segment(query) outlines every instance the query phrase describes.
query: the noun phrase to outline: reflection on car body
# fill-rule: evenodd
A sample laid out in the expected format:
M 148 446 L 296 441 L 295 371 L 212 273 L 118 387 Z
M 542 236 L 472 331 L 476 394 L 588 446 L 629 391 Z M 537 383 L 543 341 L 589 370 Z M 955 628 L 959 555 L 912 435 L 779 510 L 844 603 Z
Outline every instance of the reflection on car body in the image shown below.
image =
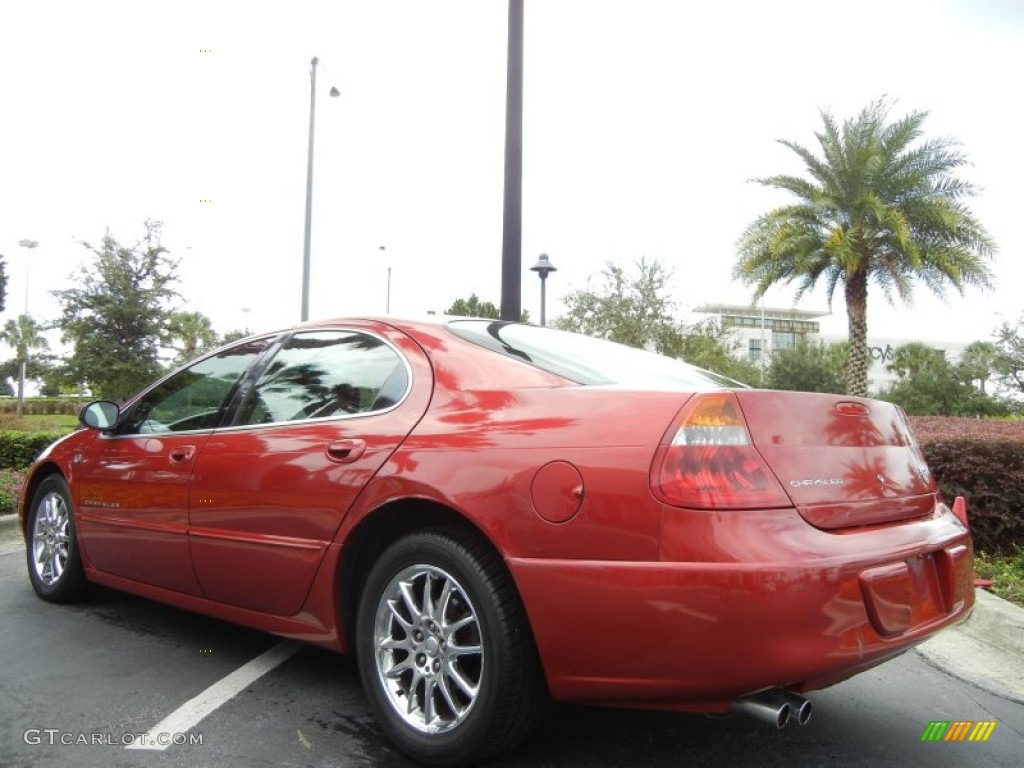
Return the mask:
M 122 406 L 97 402 L 82 410 L 86 427 L 47 448 L 30 470 L 20 500 L 32 585 L 44 600 L 70 601 L 104 585 L 356 655 L 368 699 L 384 732 L 405 752 L 426 764 L 474 764 L 519 742 L 537 725 L 546 699 L 715 713 L 739 707 L 783 721 L 790 711 L 804 723 L 811 709 L 803 695 L 881 663 L 967 615 L 973 603 L 971 539 L 965 522 L 941 500 L 901 410 L 889 403 L 838 396 L 751 389 L 675 360 L 595 339 L 527 325 L 473 319 L 414 322 L 388 318 L 314 323 L 241 341 L 175 371 Z

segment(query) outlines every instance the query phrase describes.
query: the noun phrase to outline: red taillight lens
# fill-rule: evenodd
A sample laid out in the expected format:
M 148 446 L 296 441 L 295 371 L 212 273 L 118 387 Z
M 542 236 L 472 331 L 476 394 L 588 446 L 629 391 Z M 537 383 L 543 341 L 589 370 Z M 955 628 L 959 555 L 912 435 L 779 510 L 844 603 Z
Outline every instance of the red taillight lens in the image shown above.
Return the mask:
M 651 486 L 656 498 L 674 506 L 714 509 L 742 509 L 788 507 L 793 504 L 752 443 L 736 397 L 728 392 L 695 395 L 680 414 L 675 424 L 667 433 L 655 456 L 651 474 Z

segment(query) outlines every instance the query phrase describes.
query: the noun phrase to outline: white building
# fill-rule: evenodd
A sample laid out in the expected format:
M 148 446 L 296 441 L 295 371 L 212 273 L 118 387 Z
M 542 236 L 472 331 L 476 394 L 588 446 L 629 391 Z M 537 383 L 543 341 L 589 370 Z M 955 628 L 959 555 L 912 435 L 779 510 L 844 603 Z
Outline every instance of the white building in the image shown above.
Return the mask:
M 774 351 L 793 348 L 802 337 L 814 342 L 821 341 L 829 344 L 846 341 L 846 335 L 822 335 L 817 319 L 829 315 L 828 311 L 817 311 L 744 305 L 707 304 L 693 309 L 695 313 L 714 318 L 721 329 L 731 332 L 732 336 L 740 341 L 736 354 L 766 368 Z M 873 392 L 886 388 L 896 381 L 896 376 L 887 369 L 894 352 L 898 347 L 921 340 L 869 335 L 868 343 L 871 362 L 869 373 L 869 387 Z M 926 346 L 942 351 L 951 362 L 957 362 L 966 344 L 961 343 L 926 341 Z

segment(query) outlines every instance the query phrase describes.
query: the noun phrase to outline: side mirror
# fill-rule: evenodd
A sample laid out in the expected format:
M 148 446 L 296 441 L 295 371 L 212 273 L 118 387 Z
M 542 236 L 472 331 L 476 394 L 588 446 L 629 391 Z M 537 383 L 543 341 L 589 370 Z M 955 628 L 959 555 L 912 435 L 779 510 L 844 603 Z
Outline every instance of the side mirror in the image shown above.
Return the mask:
M 81 424 L 89 428 L 103 430 L 112 429 L 117 423 L 120 413 L 119 405 L 111 401 L 96 401 L 87 405 L 80 411 L 79 418 Z

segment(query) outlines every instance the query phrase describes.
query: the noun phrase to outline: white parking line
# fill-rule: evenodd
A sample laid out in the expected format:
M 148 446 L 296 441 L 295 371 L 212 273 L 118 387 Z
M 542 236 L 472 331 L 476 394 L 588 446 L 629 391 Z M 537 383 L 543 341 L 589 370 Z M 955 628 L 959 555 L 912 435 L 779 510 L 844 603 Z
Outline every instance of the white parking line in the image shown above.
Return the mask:
M 295 654 L 304 644 L 293 641 L 282 641 L 214 684 L 184 704 L 161 721 L 141 737 L 127 745 L 125 749 L 165 750 L 174 742 L 177 735 L 186 733 L 208 715 L 239 693 L 252 683 Z

